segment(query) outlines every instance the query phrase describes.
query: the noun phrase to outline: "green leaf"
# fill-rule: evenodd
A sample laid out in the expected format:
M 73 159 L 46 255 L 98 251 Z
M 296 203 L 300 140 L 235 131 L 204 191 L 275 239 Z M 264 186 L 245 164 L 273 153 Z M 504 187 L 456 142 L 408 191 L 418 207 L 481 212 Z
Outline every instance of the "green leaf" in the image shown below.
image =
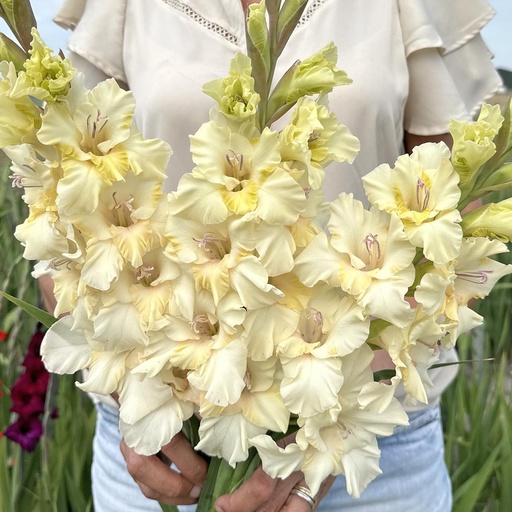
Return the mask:
M 307 0 L 285 0 L 278 19 L 277 28 L 277 42 L 275 52 L 277 57 L 281 54 L 291 35 L 296 28 L 302 14 L 307 4 Z
M 431 366 L 428 368 L 431 369 L 438 368 L 447 366 L 458 365 L 466 364 L 471 363 L 475 363 L 495 361 L 495 358 L 485 358 L 483 359 L 465 360 L 461 360 L 453 362 L 443 363 L 438 363 Z
M 26 52 L 20 48 L 17 44 L 4 34 L 0 32 L 0 60 L 13 62 L 15 68 L 18 72 L 23 69 L 23 65 L 27 57 Z
M 19 40 L 23 48 L 27 51 L 29 50 L 32 39 L 31 31 L 33 27 L 37 28 L 37 23 L 29 0 L 13 0 L 13 8 L 14 26 Z
M 389 380 L 395 376 L 396 375 L 396 371 L 392 369 L 384 369 L 373 373 L 373 377 L 375 382 L 378 382 L 382 380 Z
M 13 4 L 12 0 L 0 0 L 0 15 L 6 22 L 9 28 L 13 29 L 14 22 L 13 11 Z
M 37 307 L 22 300 L 12 296 L 0 290 L 0 295 L 4 296 L 7 299 L 19 307 L 28 314 L 43 325 L 48 328 L 55 323 L 57 319 L 45 311 Z
M 175 506 L 162 503 L 159 503 L 160 507 L 161 507 L 163 512 L 179 512 L 177 507 Z
M 465 512 L 475 510 L 475 506 L 481 493 L 488 481 L 490 476 L 494 469 L 496 461 L 501 450 L 501 445 L 498 445 L 489 456 L 484 464 L 479 471 L 467 480 L 458 488 L 456 493 L 454 493 L 454 500 L 456 500 L 456 505 L 453 510 L 453 512 Z

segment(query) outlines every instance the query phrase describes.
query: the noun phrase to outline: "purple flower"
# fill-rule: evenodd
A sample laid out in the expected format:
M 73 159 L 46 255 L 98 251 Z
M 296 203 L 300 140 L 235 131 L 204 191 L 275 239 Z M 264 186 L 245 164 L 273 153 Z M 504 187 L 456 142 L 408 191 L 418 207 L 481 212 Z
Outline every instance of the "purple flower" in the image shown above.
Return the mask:
M 17 421 L 12 424 L 5 430 L 4 435 L 21 446 L 24 451 L 33 451 L 36 447 L 40 438 L 43 433 L 43 427 L 41 422 L 38 417 L 34 416 L 29 417 L 19 417 Z

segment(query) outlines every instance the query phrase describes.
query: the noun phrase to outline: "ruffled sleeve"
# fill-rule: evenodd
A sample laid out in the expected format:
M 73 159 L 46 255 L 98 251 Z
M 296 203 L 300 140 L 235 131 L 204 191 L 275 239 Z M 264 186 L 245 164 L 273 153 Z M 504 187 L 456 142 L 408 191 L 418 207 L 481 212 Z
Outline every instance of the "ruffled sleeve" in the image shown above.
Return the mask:
M 126 6 L 126 0 L 65 0 L 53 20 L 64 28 L 69 28 L 75 30 L 68 42 L 68 49 L 89 63 L 109 77 L 126 82 L 125 70 L 123 60 L 123 48 Z
M 408 132 L 419 135 L 432 135 L 446 132 L 450 119 L 470 119 L 482 103 L 496 92 L 501 87 L 501 80 L 491 61 L 492 55 L 479 34 L 481 30 L 496 13 L 485 0 L 398 0 L 403 40 L 408 64 L 410 80 L 410 90 L 405 109 L 404 127 Z

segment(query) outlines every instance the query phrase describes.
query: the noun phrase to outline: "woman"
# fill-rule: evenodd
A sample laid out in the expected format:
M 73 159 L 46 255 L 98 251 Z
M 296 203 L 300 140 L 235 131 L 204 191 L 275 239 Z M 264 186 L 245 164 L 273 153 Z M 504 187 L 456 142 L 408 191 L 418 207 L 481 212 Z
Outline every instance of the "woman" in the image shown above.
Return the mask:
M 330 107 L 361 141 L 361 151 L 353 165 L 333 164 L 326 173 L 325 198 L 331 200 L 344 190 L 364 201 L 361 177 L 383 162 L 393 164 L 398 155 L 425 141 L 450 141 L 446 132 L 450 118 L 468 119 L 480 103 L 501 85 L 478 32 L 494 13 L 485 0 L 367 0 L 361 3 L 348 0 L 311 0 L 277 67 L 276 76 L 280 76 L 296 59 L 309 56 L 332 40 L 340 50 L 339 66 L 353 79 L 353 85 L 337 88 L 330 96 Z M 168 171 L 167 190 L 175 189 L 180 176 L 192 169 L 188 138 L 208 117 L 211 99 L 201 92 L 203 83 L 224 76 L 235 53 L 245 49 L 244 11 L 253 0 L 67 0 L 55 19 L 59 24 L 76 29 L 68 44 L 74 64 L 87 75 L 88 85 L 112 76 L 131 89 L 137 102 L 136 122 L 146 138 L 158 137 L 170 143 L 174 151 Z M 215 509 L 223 512 L 268 510 L 284 512 L 352 510 L 418 510 L 445 511 L 451 510 L 451 487 L 444 462 L 438 403 L 440 394 L 454 376 L 454 367 L 430 372 L 434 385 L 429 394 L 429 404 L 409 407 L 411 425 L 380 441 L 382 475 L 370 484 L 359 501 L 348 497 L 342 477 L 325 483 L 314 505 L 305 489 L 296 492 L 296 486 L 305 486 L 299 473 L 283 481 L 272 480 L 260 470 L 233 495 L 220 497 Z M 145 497 L 186 506 L 195 502 L 205 477 L 206 463 L 180 435 L 161 452 L 181 470 L 179 474 L 165 465 L 159 457 L 140 457 L 122 442 L 120 453 L 115 403 L 103 398 L 98 408 L 98 427 L 94 445 L 93 488 L 97 512 L 159 510 L 158 504 Z M 376 354 L 374 369 L 385 368 L 388 362 L 384 354 Z M 452 352 L 442 353 L 443 361 L 456 359 Z

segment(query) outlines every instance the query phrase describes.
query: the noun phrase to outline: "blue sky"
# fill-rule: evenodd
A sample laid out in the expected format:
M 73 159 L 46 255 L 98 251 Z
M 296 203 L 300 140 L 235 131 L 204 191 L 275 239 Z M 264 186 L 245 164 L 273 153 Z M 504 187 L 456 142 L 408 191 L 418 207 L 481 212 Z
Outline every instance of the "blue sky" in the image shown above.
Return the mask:
M 485 40 L 494 55 L 494 61 L 496 66 L 508 69 L 512 71 L 512 0 L 488 0 L 497 13 L 493 20 L 484 28 L 483 35 Z M 65 49 L 68 32 L 60 28 L 51 21 L 54 14 L 62 2 L 62 0 L 32 0 L 32 4 L 38 20 L 39 29 L 46 42 L 54 49 L 61 48 Z

